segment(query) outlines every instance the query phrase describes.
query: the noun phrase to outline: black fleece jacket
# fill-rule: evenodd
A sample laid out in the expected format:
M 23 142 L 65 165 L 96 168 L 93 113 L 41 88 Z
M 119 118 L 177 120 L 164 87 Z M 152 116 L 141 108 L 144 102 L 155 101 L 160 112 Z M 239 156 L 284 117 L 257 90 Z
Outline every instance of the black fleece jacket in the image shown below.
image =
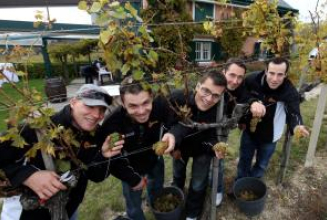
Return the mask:
M 215 128 L 212 128 L 204 130 L 199 130 L 195 128 L 194 129 L 185 127 L 185 126 L 178 124 L 171 129 L 171 132 L 176 135 L 176 145 L 175 149 L 180 149 L 183 157 L 195 156 L 201 154 L 209 154 L 213 156 L 212 145 L 216 144 L 218 140 L 216 130 Z M 192 114 L 191 118 L 194 122 L 203 123 L 216 123 L 217 113 L 217 104 L 212 107 L 208 110 L 204 112 L 199 110 L 196 105 L 195 100 L 195 94 L 191 91 L 186 98 L 183 91 L 177 90 L 172 93 L 171 99 L 171 103 L 181 106 L 187 104 L 190 109 Z
M 138 174 L 143 175 L 147 173 L 152 169 L 158 158 L 158 157 L 151 148 L 153 144 L 160 140 L 160 129 L 163 124 L 167 129 L 171 126 L 173 119 L 171 116 L 172 110 L 168 106 L 165 100 L 160 97 L 154 99 L 151 113 L 148 122 L 141 124 L 131 118 L 123 107 L 118 107 L 104 122 L 98 132 L 98 144 L 102 144 L 106 137 L 114 132 L 129 136 L 124 139 L 125 141 L 123 149 L 124 155 L 130 155 L 116 161 L 124 161 L 129 164 L 129 167 Z M 141 150 L 141 152 L 137 151 Z
M 264 71 L 247 76 L 245 81 L 245 85 L 250 93 L 251 97 L 261 100 L 266 107 L 266 114 L 258 124 L 255 132 L 253 133 L 249 132 L 250 124 L 249 126 L 250 118 L 248 118 L 247 123 L 246 130 L 252 137 L 261 142 L 268 143 L 273 141 L 274 126 L 274 119 L 276 111 L 277 102 L 281 102 L 285 106 L 286 120 L 287 123 L 290 127 L 292 133 L 296 125 L 301 125 L 303 124 L 299 106 L 300 102 L 300 97 L 298 92 L 289 79 L 286 78 L 282 84 L 276 89 L 270 89 L 266 81 L 266 77 Z

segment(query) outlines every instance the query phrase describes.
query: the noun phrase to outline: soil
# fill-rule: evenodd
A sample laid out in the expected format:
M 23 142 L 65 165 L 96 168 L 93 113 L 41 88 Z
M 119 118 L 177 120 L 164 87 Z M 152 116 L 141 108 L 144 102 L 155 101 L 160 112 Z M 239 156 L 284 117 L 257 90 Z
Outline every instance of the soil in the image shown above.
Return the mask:
M 290 177 L 286 178 L 282 184 L 276 185 L 275 180 L 265 180 L 268 188 L 268 194 L 264 210 L 260 215 L 250 218 L 254 220 L 270 220 L 274 219 L 279 220 L 327 220 L 327 160 L 327 154 L 325 155 L 320 155 L 316 157 L 314 166 L 310 168 L 306 168 L 302 165 L 299 165 L 297 170 Z M 217 210 L 217 220 L 237 220 L 250 219 L 239 211 L 235 204 L 234 200 L 225 197 L 222 204 Z M 205 215 L 201 219 L 209 219 Z

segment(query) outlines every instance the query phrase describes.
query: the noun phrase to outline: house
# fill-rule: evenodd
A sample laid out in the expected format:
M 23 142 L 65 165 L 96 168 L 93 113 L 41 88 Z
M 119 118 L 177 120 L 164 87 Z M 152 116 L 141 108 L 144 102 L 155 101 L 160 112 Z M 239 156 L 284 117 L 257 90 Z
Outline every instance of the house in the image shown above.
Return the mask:
M 232 13 L 236 11 L 241 11 L 247 9 L 249 5 L 255 1 L 253 0 L 230 0 L 227 4 L 218 2 L 220 1 L 210 0 L 188 0 L 186 7 L 195 22 L 201 22 L 209 20 L 219 21 L 228 19 L 232 17 Z M 220 60 L 224 58 L 224 53 L 221 44 L 211 35 L 202 34 L 195 36 L 192 43 L 191 42 L 192 51 L 189 55 L 192 61 L 196 62 L 200 65 L 209 65 L 213 62 Z M 261 40 L 253 37 L 248 37 L 245 41 L 243 45 L 242 51 L 246 56 L 250 56 L 255 54 L 259 57 L 265 55 L 260 50 L 260 46 Z M 285 14 L 290 11 L 296 14 L 298 10 L 293 8 L 284 1 L 283 0 L 279 0 L 278 6 L 278 10 L 281 16 Z M 146 8 L 148 4 L 147 0 L 142 0 L 142 4 L 137 0 L 132 1 L 133 6 L 136 6 L 136 9 Z
M 227 4 L 223 4 L 213 0 L 196 0 L 194 1 L 189 1 L 187 7 L 192 14 L 193 20 L 197 22 L 204 21 L 210 19 L 217 21 L 227 19 L 231 17 L 235 10 L 245 10 L 254 0 L 230 0 Z M 212 61 L 216 61 L 223 58 L 223 51 L 220 43 L 215 41 L 215 38 L 211 36 L 200 35 L 194 37 L 193 44 L 193 51 L 191 54 L 191 58 L 195 58 L 193 59 L 200 64 L 207 64 Z M 242 49 L 243 53 L 248 56 L 255 54 L 260 54 L 260 39 L 252 37 L 248 37 L 245 41 Z M 292 11 L 294 13 L 298 13 L 298 11 L 290 6 L 283 0 L 279 0 L 278 10 L 281 16 L 287 13 L 288 11 Z

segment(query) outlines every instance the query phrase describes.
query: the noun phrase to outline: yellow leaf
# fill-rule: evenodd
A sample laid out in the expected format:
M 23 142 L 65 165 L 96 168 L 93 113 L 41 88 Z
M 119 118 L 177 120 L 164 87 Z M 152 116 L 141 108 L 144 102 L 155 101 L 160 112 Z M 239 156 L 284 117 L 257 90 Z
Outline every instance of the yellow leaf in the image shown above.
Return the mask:
M 92 7 L 91 5 L 90 12 L 92 13 L 96 13 L 100 11 L 102 7 L 101 8 L 101 3 L 99 2 L 93 2 Z
M 100 39 L 103 44 L 107 44 L 109 41 L 113 36 L 111 35 L 111 31 L 105 30 L 107 31 L 102 31 L 100 34 Z
M 83 10 L 87 10 L 88 8 L 87 2 L 85 1 L 79 1 L 78 5 L 78 9 Z

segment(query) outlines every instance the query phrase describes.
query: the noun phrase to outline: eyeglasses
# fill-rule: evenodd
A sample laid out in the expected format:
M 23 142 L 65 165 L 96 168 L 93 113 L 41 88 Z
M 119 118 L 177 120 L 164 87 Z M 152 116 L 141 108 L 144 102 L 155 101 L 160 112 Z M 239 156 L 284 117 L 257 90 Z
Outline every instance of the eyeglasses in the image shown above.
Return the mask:
M 217 101 L 218 100 L 221 98 L 222 94 L 214 94 L 207 88 L 202 86 L 201 85 L 200 90 L 203 96 L 212 96 L 213 99 Z

